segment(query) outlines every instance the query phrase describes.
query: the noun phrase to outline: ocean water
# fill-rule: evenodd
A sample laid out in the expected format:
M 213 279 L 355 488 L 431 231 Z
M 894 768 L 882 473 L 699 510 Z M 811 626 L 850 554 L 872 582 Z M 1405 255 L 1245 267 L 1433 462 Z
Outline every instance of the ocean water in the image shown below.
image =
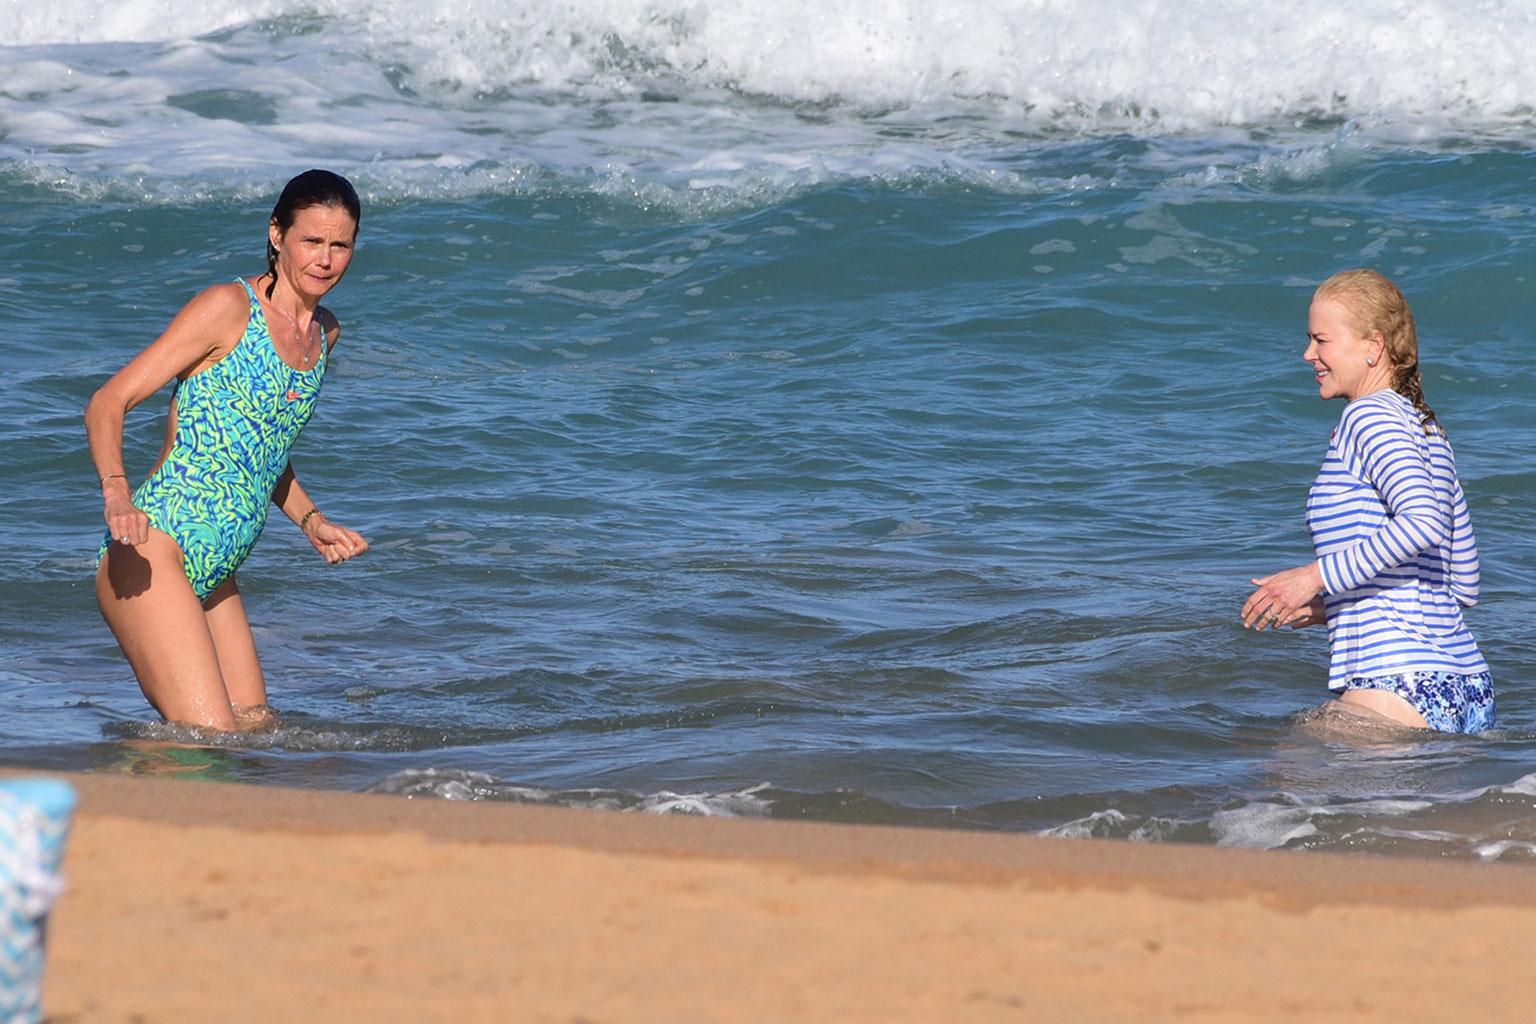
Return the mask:
M 443 6 L 392 0 L 63 0 L 43 6 L 0 2 L 0 764 L 486 800 L 1500 860 L 1536 858 L 1536 644 L 1533 640 L 1532 176 L 1536 176 L 1536 14 L 1517 2 L 1114 3 L 1109 0 L 797 3 L 474 0 Z M 102 514 L 80 416 L 87 397 L 204 285 L 261 270 L 265 219 L 282 181 L 307 166 L 330 166 L 355 180 L 366 204 L 354 268 L 328 302 L 345 327 L 319 412 L 294 453 L 299 476 L 329 514 L 369 535 L 374 549 L 356 563 L 328 568 L 279 516 L 239 575 L 282 726 L 192 752 L 162 742 L 193 737 L 155 722 L 95 608 L 90 581 Z M 1500 729 L 1476 738 L 1359 733 L 1306 713 L 1326 698 L 1322 632 L 1252 635 L 1236 618 L 1250 578 L 1309 558 L 1302 503 L 1341 406 L 1320 402 L 1300 354 L 1310 287 L 1355 264 L 1392 274 L 1416 305 L 1429 400 L 1449 426 L 1482 548 L 1483 602 L 1467 614 L 1499 684 Z M 129 417 L 128 467 L 146 474 L 158 449 L 168 392 Z

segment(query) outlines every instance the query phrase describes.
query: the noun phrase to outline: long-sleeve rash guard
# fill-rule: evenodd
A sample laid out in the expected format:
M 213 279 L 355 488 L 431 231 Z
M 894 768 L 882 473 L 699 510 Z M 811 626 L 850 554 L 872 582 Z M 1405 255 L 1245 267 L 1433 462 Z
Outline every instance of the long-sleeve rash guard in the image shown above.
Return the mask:
M 1415 406 L 1396 391 L 1380 390 L 1350 402 L 1343 412 L 1307 502 L 1307 520 L 1322 573 L 1330 650 L 1330 689 L 1345 689 L 1351 679 L 1425 670 L 1469 674 L 1489 670 L 1462 618 L 1461 606 L 1476 603 L 1480 573 L 1474 534 L 1451 447 L 1438 428 L 1426 434 Z

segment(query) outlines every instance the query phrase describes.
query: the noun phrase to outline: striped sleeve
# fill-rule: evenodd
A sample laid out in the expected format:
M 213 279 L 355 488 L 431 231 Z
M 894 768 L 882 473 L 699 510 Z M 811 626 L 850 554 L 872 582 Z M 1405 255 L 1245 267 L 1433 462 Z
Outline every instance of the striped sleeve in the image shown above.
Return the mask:
M 1450 511 L 1438 502 L 1428 462 L 1408 421 L 1378 403 L 1362 403 L 1347 409 L 1339 425 L 1338 451 L 1351 475 L 1375 488 L 1386 510 L 1387 522 L 1376 532 L 1353 545 L 1323 556 L 1319 560 L 1325 593 L 1330 596 L 1362 586 L 1383 571 L 1409 562 L 1422 552 L 1440 546 L 1448 539 L 1452 527 Z

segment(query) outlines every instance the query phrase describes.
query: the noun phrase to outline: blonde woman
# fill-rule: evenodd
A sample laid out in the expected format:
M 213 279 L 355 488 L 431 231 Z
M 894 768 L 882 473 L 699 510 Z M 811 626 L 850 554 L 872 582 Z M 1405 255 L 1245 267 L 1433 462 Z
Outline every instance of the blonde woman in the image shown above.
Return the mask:
M 1477 602 L 1480 569 L 1468 509 L 1445 432 L 1423 396 L 1415 325 L 1407 302 L 1393 282 L 1372 270 L 1354 269 L 1331 276 L 1315 291 L 1308 316 L 1308 345 L 1303 356 L 1315 373 L 1320 397 L 1347 401 L 1307 502 L 1307 519 L 1317 558 L 1309 564 L 1252 581 L 1256 588 L 1241 609 L 1245 626 L 1259 630 L 1327 623 L 1330 649 L 1329 687 L 1350 710 L 1379 715 L 1405 726 L 1459 733 L 1480 732 L 1494 725 L 1495 707 L 1490 671 L 1462 618 L 1462 608 Z

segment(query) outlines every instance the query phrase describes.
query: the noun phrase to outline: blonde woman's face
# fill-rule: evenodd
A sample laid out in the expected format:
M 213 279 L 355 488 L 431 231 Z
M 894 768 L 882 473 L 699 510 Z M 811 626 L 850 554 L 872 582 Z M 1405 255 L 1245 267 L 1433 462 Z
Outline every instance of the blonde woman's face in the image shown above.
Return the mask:
M 1352 400 L 1362 395 L 1369 380 L 1380 377 L 1372 368 L 1381 366 L 1385 355 L 1384 346 L 1377 336 L 1367 337 L 1359 335 L 1349 324 L 1345 305 L 1337 299 L 1323 297 L 1314 300 L 1309 310 L 1307 331 L 1309 343 L 1302 357 L 1313 367 L 1321 399 L 1342 398 Z

